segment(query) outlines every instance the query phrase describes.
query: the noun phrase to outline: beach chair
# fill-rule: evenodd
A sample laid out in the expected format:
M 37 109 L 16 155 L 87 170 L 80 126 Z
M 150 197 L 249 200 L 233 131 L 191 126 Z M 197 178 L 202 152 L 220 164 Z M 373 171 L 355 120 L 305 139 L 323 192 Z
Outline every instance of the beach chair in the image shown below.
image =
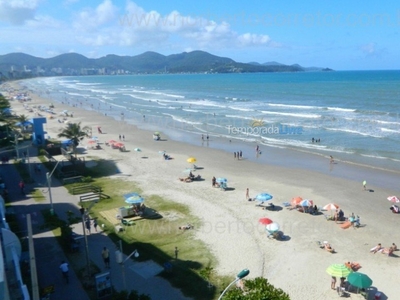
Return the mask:
M 121 219 L 121 224 L 125 226 L 129 226 L 134 225 L 134 221 L 130 220 L 130 221 L 123 219 Z

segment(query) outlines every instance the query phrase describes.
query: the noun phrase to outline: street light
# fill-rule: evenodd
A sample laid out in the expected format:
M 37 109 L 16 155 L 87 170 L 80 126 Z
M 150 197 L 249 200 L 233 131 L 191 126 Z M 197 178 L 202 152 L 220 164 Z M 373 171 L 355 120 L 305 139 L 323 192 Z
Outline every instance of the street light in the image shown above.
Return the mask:
M 124 290 L 127 290 L 126 286 L 125 269 L 125 262 L 133 256 L 136 258 L 139 257 L 139 253 L 136 248 L 129 256 L 128 256 L 124 259 L 123 260 L 122 243 L 122 239 L 121 241 L 120 239 L 119 244 L 120 249 L 116 250 L 116 259 L 117 263 L 121 264 L 122 268 L 123 282 Z
M 218 299 L 219 300 L 221 300 L 223 296 L 230 287 L 238 281 L 242 279 L 247 276 L 250 272 L 248 269 L 243 269 L 242 271 L 238 273 L 235 279 L 227 286 Z
M 52 176 L 60 161 L 57 161 L 56 165 L 55 166 L 51 172 L 52 173 L 48 172 L 46 173 L 46 177 L 48 186 L 49 196 L 51 208 L 50 209 L 50 214 L 53 215 L 54 215 L 53 203 L 52 199 L 51 186 L 51 176 Z

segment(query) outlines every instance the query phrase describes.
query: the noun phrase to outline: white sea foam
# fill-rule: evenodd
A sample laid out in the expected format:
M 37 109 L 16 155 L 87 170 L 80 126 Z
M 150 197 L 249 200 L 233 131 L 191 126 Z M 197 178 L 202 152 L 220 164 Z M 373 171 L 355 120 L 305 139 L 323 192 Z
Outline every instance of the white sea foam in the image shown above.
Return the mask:
M 171 117 L 173 120 L 178 122 L 183 123 L 194 125 L 199 125 L 203 124 L 201 122 L 191 121 L 175 115 L 164 113 L 163 114 L 163 115 Z
M 400 132 L 400 130 L 396 130 L 385 128 L 380 128 L 382 132 L 383 131 L 384 132 L 395 133 L 399 134 Z
M 309 114 L 291 113 L 275 112 L 271 111 L 260 111 L 264 114 L 273 115 L 288 116 L 302 118 L 312 118 L 316 119 L 317 118 L 321 118 L 321 115 L 315 114 Z
M 322 107 L 315 106 L 299 105 L 280 104 L 277 103 L 268 103 L 269 106 L 278 107 L 292 108 L 301 109 L 321 109 Z
M 338 111 L 345 112 L 354 112 L 357 110 L 355 109 L 351 109 L 336 107 L 327 107 L 328 110 Z

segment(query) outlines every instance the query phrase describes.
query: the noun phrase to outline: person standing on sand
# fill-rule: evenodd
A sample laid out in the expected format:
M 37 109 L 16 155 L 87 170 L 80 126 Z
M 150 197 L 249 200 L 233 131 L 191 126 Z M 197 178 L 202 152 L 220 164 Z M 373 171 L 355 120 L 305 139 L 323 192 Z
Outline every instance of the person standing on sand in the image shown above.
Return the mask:
M 110 262 L 109 251 L 105 246 L 102 251 L 102 257 L 105 264 L 105 267 L 108 268 L 110 267 Z
M 331 154 L 330 156 L 330 163 L 333 164 L 334 162 L 333 156 Z
M 234 152 L 234 159 L 236 159 L 236 152 Z
M 366 182 L 364 179 L 363 184 L 363 189 L 366 190 L 367 190 L 366 186 Z
M 246 188 L 246 197 L 245 195 L 246 200 L 250 199 L 249 194 L 249 188 Z
M 331 283 L 331 289 L 335 290 L 336 288 L 336 277 L 332 276 Z

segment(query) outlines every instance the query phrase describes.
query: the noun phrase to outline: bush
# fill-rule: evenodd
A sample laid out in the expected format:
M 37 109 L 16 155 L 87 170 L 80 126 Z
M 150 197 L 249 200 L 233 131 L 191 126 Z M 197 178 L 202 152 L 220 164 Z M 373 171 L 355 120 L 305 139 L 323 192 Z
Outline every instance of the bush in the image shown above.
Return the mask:
M 244 284 L 243 289 L 238 288 L 227 292 L 224 297 L 225 300 L 290 300 L 290 296 L 281 289 L 277 288 L 270 284 L 266 278 L 258 277 L 252 280 L 243 280 Z

